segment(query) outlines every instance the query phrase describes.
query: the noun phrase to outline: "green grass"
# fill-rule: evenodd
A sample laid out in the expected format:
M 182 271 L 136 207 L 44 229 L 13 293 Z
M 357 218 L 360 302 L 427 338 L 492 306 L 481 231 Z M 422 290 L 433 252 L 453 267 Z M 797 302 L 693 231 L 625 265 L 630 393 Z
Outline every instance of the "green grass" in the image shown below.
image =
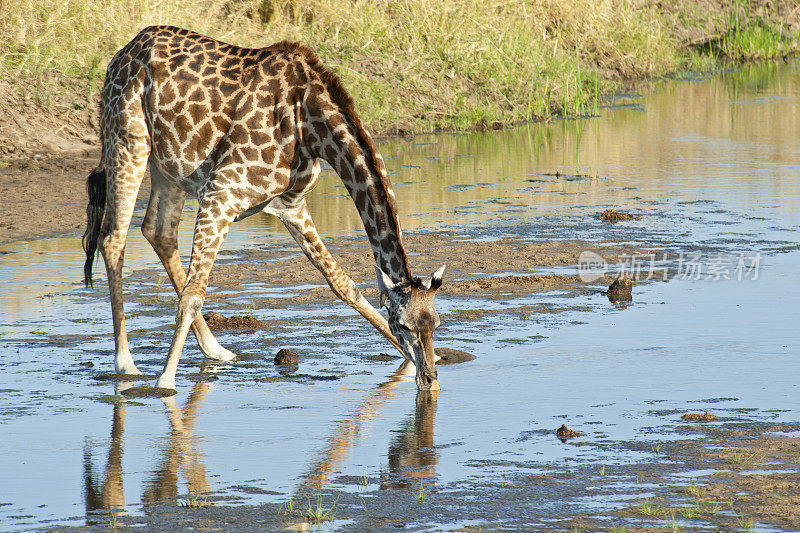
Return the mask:
M 670 514 L 670 509 L 660 506 L 654 504 L 648 501 L 647 501 L 637 509 L 639 514 L 646 517 L 657 518 L 661 518 L 666 516 Z
M 0 90 L 9 89 L 41 112 L 69 114 L 59 97 L 73 93 L 72 107 L 90 108 L 102 84 L 105 68 L 112 55 L 146 25 L 171 22 L 241 46 L 261 47 L 281 39 L 299 40 L 313 47 L 327 64 L 337 71 L 357 102 L 360 113 L 373 130 L 382 133 L 447 129 L 489 128 L 520 121 L 596 114 L 599 102 L 619 87 L 622 79 L 659 77 L 683 70 L 705 71 L 716 66 L 718 55 L 736 61 L 779 57 L 797 50 L 798 34 L 788 35 L 779 8 L 756 14 L 744 0 L 734 0 L 712 9 L 699 0 L 671 3 L 588 0 L 535 0 L 528 2 L 484 2 L 480 0 L 354 0 L 344 4 L 337 0 L 134 0 L 96 3 L 90 0 L 20 0 L 0 3 Z M 691 36 L 718 34 L 713 46 L 693 46 Z
M 420 482 L 419 489 L 415 494 L 415 498 L 421 503 L 425 500 L 425 495 L 424 486 L 422 482 Z
M 726 463 L 733 464 L 741 464 L 739 465 L 749 464 L 757 462 L 758 458 L 758 452 L 754 452 L 748 455 L 738 452 L 734 452 L 729 456 L 724 459 Z M 756 461 L 753 461 L 755 457 Z
M 189 508 L 202 508 L 207 507 L 213 504 L 208 500 L 206 496 L 199 494 L 188 494 L 184 500 L 180 501 L 179 505 Z
M 302 515 L 302 517 L 313 523 L 320 523 L 334 520 L 336 517 L 336 507 L 337 503 L 335 500 L 331 507 L 326 507 L 322 504 L 320 495 L 318 495 L 316 504 L 309 503 L 305 511 Z
M 316 503 L 312 503 L 310 499 L 304 508 L 296 506 L 293 497 L 279 506 L 278 513 L 286 516 L 303 519 L 311 523 L 322 523 L 334 520 L 336 519 L 336 514 L 337 500 L 329 507 L 323 505 L 321 495 L 317 495 Z

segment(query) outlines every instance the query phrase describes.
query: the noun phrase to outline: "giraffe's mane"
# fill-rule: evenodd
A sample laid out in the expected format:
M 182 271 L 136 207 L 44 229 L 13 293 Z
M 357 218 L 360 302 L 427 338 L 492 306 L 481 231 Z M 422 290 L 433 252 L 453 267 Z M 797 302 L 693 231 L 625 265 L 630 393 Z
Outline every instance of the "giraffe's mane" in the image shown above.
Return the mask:
M 412 280 L 411 271 L 406 253 L 401 242 L 398 211 L 395 199 L 389 193 L 391 186 L 385 171 L 381 172 L 378 165 L 379 153 L 372 136 L 367 132 L 365 125 L 356 111 L 354 101 L 344 86 L 338 75 L 323 64 L 312 49 L 300 43 L 285 40 L 267 47 L 271 51 L 291 53 L 302 55 L 308 64 L 317 74 L 325 85 L 333 101 L 339 108 L 347 121 L 350 125 L 358 143 L 362 147 L 367 165 L 374 175 L 378 177 L 379 184 L 385 197 L 388 210 L 388 221 L 398 238 L 399 255 L 408 278 Z

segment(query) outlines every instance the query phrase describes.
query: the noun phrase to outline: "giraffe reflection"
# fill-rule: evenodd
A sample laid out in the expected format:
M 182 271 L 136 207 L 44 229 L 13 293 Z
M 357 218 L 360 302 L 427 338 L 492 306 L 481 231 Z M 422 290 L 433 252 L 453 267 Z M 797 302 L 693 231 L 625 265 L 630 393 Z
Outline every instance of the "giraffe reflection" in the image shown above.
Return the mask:
M 211 389 L 211 383 L 202 381 L 196 383 L 184 406 L 180 410 L 174 397 L 162 398 L 170 425 L 170 433 L 159 468 L 145 486 L 141 502 L 147 507 L 160 503 L 176 503 L 179 496 L 179 473 L 183 476 L 189 495 L 206 493 L 210 491 L 202 453 L 198 447 L 198 439 L 193 433 L 200 406 Z M 432 483 L 438 458 L 433 448 L 434 421 L 438 391 L 418 391 L 415 412 L 403 425 L 402 433 L 391 443 L 388 454 L 389 472 L 381 481 L 381 488 L 414 488 Z M 416 369 L 412 361 L 405 360 L 387 381 L 379 385 L 368 394 L 357 408 L 338 424 L 329 444 L 320 458 L 304 477 L 304 481 L 298 489 L 298 493 L 323 488 L 353 448 L 360 433 L 379 413 L 383 405 L 393 398 L 398 384 L 415 380 Z M 124 514 L 126 503 L 122 475 L 125 421 L 127 405 L 123 400 L 114 406 L 110 445 L 103 478 L 99 479 L 94 474 L 89 445 L 85 448 L 84 467 L 87 512 L 103 510 L 118 515 Z M 130 387 L 132 383 L 120 383 L 117 387 L 118 393 Z
M 183 474 L 190 495 L 207 493 L 209 489 L 202 453 L 197 449 L 197 439 L 192 435 L 199 407 L 211 389 L 211 383 L 202 381 L 196 383 L 181 411 L 178 407 L 174 397 L 162 398 L 171 430 L 160 467 L 150 481 L 146 483 L 141 502 L 146 506 L 164 502 L 175 503 L 178 498 L 179 472 Z M 84 474 L 87 512 L 106 510 L 115 515 L 124 515 L 126 502 L 122 477 L 123 442 L 127 404 L 124 400 L 114 405 L 110 447 L 102 484 L 94 476 L 90 452 L 87 444 L 84 455 Z M 132 386 L 131 382 L 120 382 L 116 388 L 118 394 Z
M 164 502 L 175 502 L 178 497 L 178 476 L 179 470 L 183 473 L 190 495 L 209 493 L 205 466 L 202 459 L 204 455 L 196 448 L 197 440 L 193 434 L 198 408 L 211 389 L 211 382 L 197 382 L 194 387 L 181 412 L 174 397 L 162 398 L 171 427 L 170 443 L 166 446 L 161 468 L 156 472 L 154 478 L 148 483 L 143 495 L 143 502 L 146 506 Z
M 125 500 L 122 476 L 123 437 L 126 412 L 126 406 L 124 402 L 120 402 L 114 405 L 111 435 L 111 442 L 105 469 L 105 477 L 101 487 L 97 487 L 97 482 L 93 472 L 91 456 L 91 448 L 88 443 L 84 448 L 84 481 L 85 499 L 87 514 L 93 511 L 106 510 L 116 515 L 124 514 Z
M 428 395 L 421 391 L 417 396 L 415 413 L 406 423 L 404 429 L 389 447 L 388 459 L 389 467 L 389 476 L 384 476 L 381 482 L 381 488 L 417 488 L 421 485 L 432 485 L 438 456 L 434 448 L 434 421 L 438 391 Z
M 390 446 L 388 455 L 389 467 L 389 476 L 382 476 L 381 488 L 409 488 L 413 485 L 417 488 L 426 479 L 432 479 L 435 475 L 435 468 L 438 458 L 436 452 L 432 450 L 436 404 L 439 391 L 418 391 L 416 399 L 416 407 L 414 415 L 404 424 L 401 434 Z M 322 454 L 321 458 L 305 477 L 305 481 L 298 490 L 299 494 L 305 490 L 318 490 L 324 487 L 353 448 L 360 433 L 377 415 L 380 408 L 392 398 L 398 384 L 413 380 L 415 371 L 412 363 L 406 359 L 387 381 L 377 386 L 347 418 L 338 423 L 329 445 Z

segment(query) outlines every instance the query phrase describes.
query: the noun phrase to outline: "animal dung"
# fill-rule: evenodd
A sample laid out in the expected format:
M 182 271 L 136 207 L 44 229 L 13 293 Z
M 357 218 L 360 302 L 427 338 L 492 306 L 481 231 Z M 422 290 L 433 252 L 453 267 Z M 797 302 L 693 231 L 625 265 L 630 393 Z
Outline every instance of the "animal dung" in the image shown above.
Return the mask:
M 564 423 L 556 431 L 556 436 L 564 442 L 568 439 L 577 437 L 583 435 L 583 433 L 574 430 L 568 427 Z
M 282 366 L 295 365 L 299 365 L 299 357 L 297 353 L 289 349 L 283 348 L 276 355 L 274 359 L 274 364 Z
M 619 301 L 632 301 L 632 284 L 631 280 L 623 276 L 619 276 L 608 288 L 607 295 L 610 301 L 614 302 Z
M 595 217 L 604 222 L 608 222 L 613 223 L 620 221 L 637 220 L 641 219 L 641 216 L 634 215 L 629 213 L 619 212 L 613 209 L 607 209 L 602 212 Z

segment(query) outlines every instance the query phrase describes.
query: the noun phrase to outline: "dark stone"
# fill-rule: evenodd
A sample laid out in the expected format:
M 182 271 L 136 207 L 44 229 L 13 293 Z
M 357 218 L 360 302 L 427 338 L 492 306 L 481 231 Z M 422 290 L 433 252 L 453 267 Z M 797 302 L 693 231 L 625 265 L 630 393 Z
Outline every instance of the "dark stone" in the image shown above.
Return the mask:
M 282 348 L 277 354 L 274 359 L 274 365 L 299 365 L 299 358 L 298 354 L 288 349 Z

